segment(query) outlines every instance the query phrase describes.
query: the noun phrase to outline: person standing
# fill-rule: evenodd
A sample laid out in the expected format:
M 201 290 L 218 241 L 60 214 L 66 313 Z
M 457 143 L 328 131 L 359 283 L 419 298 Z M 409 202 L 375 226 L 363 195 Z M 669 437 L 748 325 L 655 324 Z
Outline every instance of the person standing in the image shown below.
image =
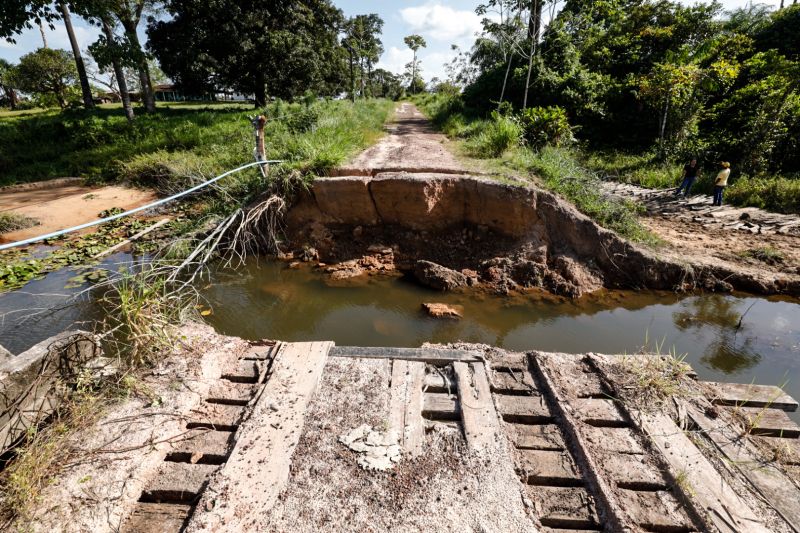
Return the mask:
M 675 192 L 676 196 L 680 195 L 681 191 L 684 190 L 684 197 L 688 197 L 691 188 L 699 175 L 699 166 L 696 158 L 692 158 L 690 162 L 684 166 L 683 171 L 681 184 Z
M 724 188 L 725 189 L 727 186 L 728 180 L 730 173 L 730 162 L 722 162 L 720 171 L 715 178 L 713 198 L 713 206 L 722 206 Z

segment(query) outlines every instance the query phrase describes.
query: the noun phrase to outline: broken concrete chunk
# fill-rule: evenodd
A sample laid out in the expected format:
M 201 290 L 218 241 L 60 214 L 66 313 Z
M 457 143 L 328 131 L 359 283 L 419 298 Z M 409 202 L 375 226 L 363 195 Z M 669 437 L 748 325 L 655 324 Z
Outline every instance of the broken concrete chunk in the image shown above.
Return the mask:
M 451 305 L 440 303 L 423 303 L 422 307 L 429 316 L 436 318 L 449 318 L 458 319 L 463 317 L 463 306 Z
M 424 285 L 438 290 L 447 291 L 466 286 L 467 284 L 467 278 L 464 274 L 429 261 L 420 260 L 415 263 L 414 273 L 419 282 Z

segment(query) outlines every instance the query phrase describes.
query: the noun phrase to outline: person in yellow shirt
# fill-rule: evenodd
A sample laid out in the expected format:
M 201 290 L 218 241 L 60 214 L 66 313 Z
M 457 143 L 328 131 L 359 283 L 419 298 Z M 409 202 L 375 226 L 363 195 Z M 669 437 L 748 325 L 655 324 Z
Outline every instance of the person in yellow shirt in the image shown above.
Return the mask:
M 720 171 L 717 175 L 715 179 L 713 197 L 713 206 L 722 206 L 723 194 L 724 190 L 727 186 L 729 176 L 731 171 L 729 162 L 722 162 Z

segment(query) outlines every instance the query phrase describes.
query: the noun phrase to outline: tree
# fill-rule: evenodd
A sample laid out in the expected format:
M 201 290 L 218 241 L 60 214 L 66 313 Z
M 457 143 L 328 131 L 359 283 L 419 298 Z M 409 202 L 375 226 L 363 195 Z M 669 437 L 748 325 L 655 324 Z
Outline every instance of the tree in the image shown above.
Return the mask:
M 348 20 L 345 25 L 346 34 L 342 43 L 348 50 L 352 50 L 352 61 L 360 66 L 360 95 L 364 97 L 371 78 L 372 67 L 378 60 L 384 49 L 381 41 L 378 36 L 382 32 L 383 21 L 376 13 L 367 15 L 358 15 Z M 354 86 L 354 68 L 351 68 L 351 86 Z
M 11 109 L 15 109 L 18 101 L 17 91 L 12 76 L 13 67 L 10 62 L 0 58 L 0 97 L 1 95 L 0 101 L 8 104 Z
M 68 4 L 66 0 L 60 0 L 56 1 L 57 13 L 49 1 L 39 0 L 4 0 L 4 10 L 5 16 L 0 15 L 0 38 L 5 38 L 13 41 L 13 36 L 28 28 L 32 28 L 32 22 L 37 25 L 41 34 L 44 49 L 48 48 L 44 27 L 45 22 L 53 28 L 53 23 L 58 17 L 63 20 L 70 42 L 77 73 L 80 83 L 84 106 L 88 109 L 94 108 L 94 103 L 80 50 L 72 25 Z
M 376 69 L 372 74 L 372 89 L 374 97 L 387 98 L 394 100 L 401 98 L 403 93 L 403 89 L 400 77 L 384 69 Z
M 43 95 L 52 95 L 56 100 L 61 108 L 66 107 L 69 92 L 75 85 L 77 78 L 75 65 L 67 51 L 59 49 L 41 48 L 37 51 L 21 56 L 19 64 L 13 70 L 12 79 L 21 91 Z
M 405 43 L 413 52 L 413 59 L 411 63 L 411 74 L 409 86 L 412 94 L 416 94 L 416 90 L 418 85 L 417 81 L 419 68 L 419 64 L 417 58 L 417 51 L 421 48 L 425 48 L 427 45 L 423 37 L 415 33 L 404 38 Z M 424 89 L 424 81 L 422 85 Z
M 327 0 L 247 0 L 239 1 L 171 0 L 165 6 L 172 20 L 148 20 L 148 47 L 154 53 L 165 72 L 188 93 L 200 93 L 221 88 L 232 88 L 246 94 L 253 94 L 257 106 L 265 105 L 267 95 L 291 98 L 311 90 L 320 94 L 329 94 L 341 85 L 345 75 L 343 67 L 345 53 L 337 39 L 343 24 L 343 14 Z
M 66 29 L 72 50 L 81 89 L 84 107 L 88 109 L 94 108 L 94 102 L 85 66 L 72 24 L 69 8 L 64 0 L 59 0 L 58 3 Z
M 134 119 L 134 113 L 131 101 L 128 82 L 126 78 L 125 66 L 132 62 L 126 60 L 129 56 L 126 52 L 124 42 L 116 37 L 110 15 L 100 14 L 99 21 L 103 32 L 100 38 L 90 46 L 90 50 L 101 71 L 111 67 L 113 74 L 113 81 L 117 87 L 118 94 L 124 110 L 126 117 L 129 122 Z

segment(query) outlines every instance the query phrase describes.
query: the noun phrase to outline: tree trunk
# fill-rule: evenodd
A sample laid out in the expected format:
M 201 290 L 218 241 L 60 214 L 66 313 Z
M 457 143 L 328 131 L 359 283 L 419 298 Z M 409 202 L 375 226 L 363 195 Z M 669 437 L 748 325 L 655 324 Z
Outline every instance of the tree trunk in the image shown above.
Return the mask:
M 143 104 L 147 113 L 152 113 L 156 111 L 156 106 L 147 59 L 141 47 L 136 30 L 136 25 L 129 21 L 125 20 L 121 20 L 125 33 L 126 37 L 135 50 L 138 56 L 136 60 L 136 66 L 138 73 Z
M 129 122 L 133 121 L 134 117 L 134 113 L 125 77 L 124 70 L 120 61 L 114 53 L 112 59 L 112 64 L 116 80 L 120 98 L 126 117 Z M 111 24 L 105 17 L 102 21 L 103 31 L 110 46 L 114 43 L 114 36 Z
M 354 56 L 352 48 L 348 47 L 349 54 L 350 60 L 350 70 L 351 86 L 350 91 L 351 101 L 355 104 L 355 83 Z
M 666 156 L 665 144 L 665 136 L 667 120 L 669 110 L 670 102 L 670 96 L 666 96 L 664 108 L 660 123 L 659 142 L 660 150 L 662 159 Z
M 41 20 L 38 20 L 38 25 L 40 33 L 43 43 L 43 48 L 47 49 L 48 45 L 47 41 L 43 24 Z
M 266 105 L 266 96 L 265 79 L 263 71 L 259 71 L 255 74 L 254 89 L 254 93 L 255 105 L 258 109 L 258 107 L 262 107 Z
M 510 53 L 509 55 L 506 72 L 505 72 L 500 98 L 498 104 L 498 111 L 504 99 L 504 96 L 507 84 L 507 81 L 509 74 L 513 56 Z
M 82 58 L 80 48 L 77 42 L 71 21 L 71 17 L 67 6 L 64 1 L 60 1 L 59 6 L 69 39 L 75 61 L 80 83 L 84 107 L 87 109 L 92 109 L 95 107 L 88 78 L 86 72 L 85 66 Z
M 415 90 L 416 70 L 416 50 L 413 50 L 412 72 L 412 77 L 411 84 L 412 94 L 415 94 Z
M 528 93 L 530 86 L 530 81 L 534 56 L 538 55 L 538 42 L 540 38 L 541 28 L 541 21 L 543 5 L 543 0 L 531 0 L 531 6 L 530 11 L 528 32 L 531 43 L 526 81 L 524 92 L 523 109 L 527 108 Z

